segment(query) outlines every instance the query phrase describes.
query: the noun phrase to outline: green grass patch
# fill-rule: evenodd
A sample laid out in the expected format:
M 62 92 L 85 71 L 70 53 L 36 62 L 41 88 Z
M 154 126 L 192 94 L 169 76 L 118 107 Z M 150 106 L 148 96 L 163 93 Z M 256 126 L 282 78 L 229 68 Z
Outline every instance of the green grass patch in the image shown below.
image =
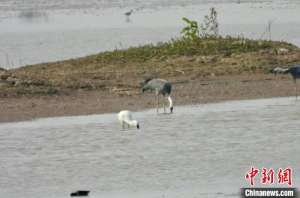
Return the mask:
M 209 38 L 198 38 L 193 40 L 181 38 L 179 39 L 174 39 L 168 42 L 160 43 L 153 45 L 153 44 L 136 47 L 132 47 L 128 49 L 124 50 L 116 50 L 111 52 L 107 52 L 101 53 L 97 55 L 97 60 L 103 63 L 120 62 L 130 61 L 131 62 L 140 62 L 147 61 L 154 58 L 159 58 L 171 56 L 189 56 L 202 55 L 206 56 L 210 55 L 231 56 L 232 54 L 236 54 L 259 51 L 260 50 L 268 50 L 272 49 L 275 51 L 279 48 L 283 47 L 292 50 L 298 48 L 290 44 L 283 42 L 278 42 L 263 40 L 254 40 L 241 38 L 225 37 L 213 37 Z

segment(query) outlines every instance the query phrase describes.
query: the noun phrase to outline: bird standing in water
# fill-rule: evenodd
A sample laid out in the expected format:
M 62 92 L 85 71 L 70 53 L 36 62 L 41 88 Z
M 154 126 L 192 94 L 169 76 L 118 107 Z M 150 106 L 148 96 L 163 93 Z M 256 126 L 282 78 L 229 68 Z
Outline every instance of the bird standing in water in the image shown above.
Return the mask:
M 140 128 L 139 124 L 137 120 L 133 120 L 132 112 L 127 110 L 123 110 L 118 113 L 118 119 L 120 123 L 121 124 L 123 129 L 124 129 L 126 124 L 128 127 L 133 126 L 137 128 L 138 129 Z

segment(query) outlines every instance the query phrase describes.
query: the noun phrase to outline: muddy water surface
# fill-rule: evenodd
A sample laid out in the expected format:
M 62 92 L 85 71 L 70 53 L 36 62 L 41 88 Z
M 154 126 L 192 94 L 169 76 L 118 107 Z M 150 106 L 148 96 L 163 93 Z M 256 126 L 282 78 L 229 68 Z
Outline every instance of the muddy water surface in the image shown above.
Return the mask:
M 300 120 L 300 103 L 293 98 L 276 98 L 272 99 L 227 102 L 223 103 L 176 107 L 174 114 L 162 114 L 156 115 L 155 110 L 151 110 L 135 113 L 134 116 L 140 121 L 141 129 L 121 130 L 116 120 L 116 114 L 49 118 L 23 122 L 0 124 L 0 191 L 1 197 L 14 198 L 24 197 L 37 198 L 58 198 L 69 197 L 69 192 L 80 189 L 91 189 L 91 197 L 183 197 L 238 197 L 239 188 L 250 185 L 244 178 L 246 171 L 253 165 L 259 168 L 265 167 L 277 169 L 289 166 L 293 168 L 293 185 L 300 188 L 300 145 L 300 136 L 299 132 Z

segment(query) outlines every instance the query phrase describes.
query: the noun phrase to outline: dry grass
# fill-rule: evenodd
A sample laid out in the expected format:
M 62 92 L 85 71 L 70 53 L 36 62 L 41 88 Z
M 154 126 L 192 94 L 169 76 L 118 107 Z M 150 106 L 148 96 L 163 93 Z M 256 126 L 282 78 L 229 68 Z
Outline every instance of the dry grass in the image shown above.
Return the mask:
M 134 94 L 137 90 L 140 80 L 148 76 L 165 78 L 174 80 L 199 79 L 208 79 L 211 77 L 220 76 L 237 75 L 251 73 L 268 73 L 271 68 L 279 65 L 284 66 L 300 62 L 300 53 L 299 48 L 284 42 L 258 41 L 239 38 L 216 38 L 200 39 L 192 42 L 184 39 L 177 40 L 173 40 L 169 42 L 130 48 L 126 50 L 117 50 L 110 52 L 106 52 L 82 58 L 56 62 L 28 66 L 17 69 L 5 71 L 0 71 L 0 96 L 5 97 L 14 95 L 37 95 L 67 94 L 75 90 L 99 90 L 111 92 L 124 92 L 130 94 Z M 282 48 L 288 49 L 288 53 L 281 54 L 278 50 Z

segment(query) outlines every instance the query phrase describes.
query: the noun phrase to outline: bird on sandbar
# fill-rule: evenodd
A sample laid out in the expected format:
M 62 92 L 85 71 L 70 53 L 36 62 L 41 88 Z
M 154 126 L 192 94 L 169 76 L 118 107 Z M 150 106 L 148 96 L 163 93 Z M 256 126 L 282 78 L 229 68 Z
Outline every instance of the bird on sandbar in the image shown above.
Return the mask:
M 291 67 L 284 73 L 290 73 L 293 78 L 293 79 L 295 86 L 296 99 L 296 101 L 298 96 L 297 89 L 297 79 L 299 79 L 300 77 L 300 65 L 295 65 Z
M 124 13 L 124 16 L 125 14 L 128 18 L 133 12 L 133 9 L 132 9 L 129 11 Z
M 171 83 L 166 80 L 162 79 L 154 79 L 148 78 L 141 83 L 142 87 L 142 91 L 143 93 L 148 90 L 153 91 L 155 91 L 157 103 L 156 104 L 156 109 L 158 114 L 159 112 L 159 96 L 161 95 L 165 97 L 166 97 L 169 102 L 169 105 L 170 113 L 173 113 L 173 101 L 171 97 L 172 85 Z M 165 102 L 163 102 L 164 114 L 166 111 L 165 106 Z
M 282 74 L 286 73 L 289 69 L 289 68 L 276 67 L 272 69 L 271 72 L 272 73 L 276 76 L 278 74 Z

